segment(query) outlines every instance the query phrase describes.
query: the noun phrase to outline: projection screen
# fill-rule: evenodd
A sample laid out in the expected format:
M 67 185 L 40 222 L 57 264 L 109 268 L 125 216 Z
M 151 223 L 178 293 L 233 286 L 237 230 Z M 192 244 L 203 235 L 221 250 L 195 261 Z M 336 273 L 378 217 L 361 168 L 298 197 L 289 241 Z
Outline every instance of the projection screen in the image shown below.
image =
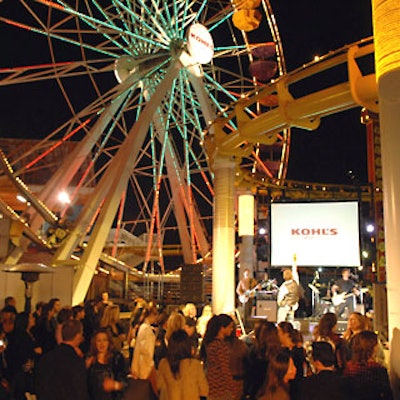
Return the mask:
M 291 266 L 295 254 L 298 266 L 354 267 L 360 265 L 359 211 L 357 202 L 315 202 L 311 203 L 271 203 L 271 228 L 270 232 L 271 248 L 271 266 Z

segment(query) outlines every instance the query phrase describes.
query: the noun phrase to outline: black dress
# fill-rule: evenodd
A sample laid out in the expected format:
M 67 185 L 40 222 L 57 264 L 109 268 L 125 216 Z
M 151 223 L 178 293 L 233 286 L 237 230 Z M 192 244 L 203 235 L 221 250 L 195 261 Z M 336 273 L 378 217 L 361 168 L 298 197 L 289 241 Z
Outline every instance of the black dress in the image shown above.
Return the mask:
M 125 361 L 122 354 L 119 352 L 114 352 L 110 361 L 106 364 L 100 364 L 97 360 L 89 367 L 88 374 L 88 381 L 90 398 L 94 400 L 119 400 L 122 396 L 122 391 L 105 392 L 103 388 L 103 383 L 105 378 L 110 378 L 120 382 L 126 383 L 127 377 L 127 371 Z
M 34 337 L 27 332 L 21 332 L 15 335 L 14 339 L 7 348 L 7 362 L 9 370 L 11 374 L 11 383 L 14 396 L 16 400 L 25 400 L 26 398 L 25 393 L 35 393 L 34 382 L 34 376 L 35 366 L 39 358 L 39 356 L 35 353 L 34 349 L 39 347 Z
M 260 350 L 256 344 L 252 344 L 246 357 L 244 363 L 244 394 L 246 399 L 252 400 L 256 399 L 258 394 L 265 383 L 266 376 L 268 364 L 268 361 L 265 355 L 265 349 Z

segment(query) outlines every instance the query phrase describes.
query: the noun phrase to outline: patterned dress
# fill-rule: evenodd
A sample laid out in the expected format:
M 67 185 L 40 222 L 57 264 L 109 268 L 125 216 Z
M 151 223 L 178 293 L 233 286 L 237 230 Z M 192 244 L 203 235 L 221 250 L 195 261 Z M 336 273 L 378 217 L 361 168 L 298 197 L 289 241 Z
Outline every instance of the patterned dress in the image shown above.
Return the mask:
M 231 347 L 228 342 L 220 339 L 215 339 L 206 347 L 207 359 L 207 377 L 209 385 L 209 395 L 208 400 L 233 400 L 235 384 L 230 366 L 231 356 Z

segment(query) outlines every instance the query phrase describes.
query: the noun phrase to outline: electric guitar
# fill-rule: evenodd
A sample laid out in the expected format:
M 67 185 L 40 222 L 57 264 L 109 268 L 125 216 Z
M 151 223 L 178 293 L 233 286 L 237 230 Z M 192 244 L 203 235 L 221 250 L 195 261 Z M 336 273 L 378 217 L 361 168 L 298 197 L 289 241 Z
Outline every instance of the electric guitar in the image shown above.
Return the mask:
M 256 290 L 258 290 L 260 286 L 262 281 L 261 281 L 252 289 L 247 291 L 241 295 L 238 295 L 239 301 L 243 304 L 247 303 L 250 298 L 253 297 L 254 294 Z
M 344 303 L 346 299 L 352 296 L 355 296 L 355 293 L 348 293 L 344 292 L 342 293 L 337 293 L 332 296 L 331 299 L 332 304 L 336 307 L 337 306 Z M 364 293 L 368 291 L 368 288 L 362 288 L 358 290 L 362 293 Z

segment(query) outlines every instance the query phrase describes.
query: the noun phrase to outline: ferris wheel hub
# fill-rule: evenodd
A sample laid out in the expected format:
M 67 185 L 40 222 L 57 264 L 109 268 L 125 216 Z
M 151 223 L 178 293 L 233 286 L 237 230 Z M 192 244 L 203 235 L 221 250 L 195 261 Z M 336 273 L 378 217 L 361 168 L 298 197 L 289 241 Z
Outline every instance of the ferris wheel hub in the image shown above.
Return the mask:
M 140 69 L 139 68 L 137 61 L 132 57 L 128 56 L 125 55 L 117 59 L 114 64 L 114 73 L 118 82 L 120 83 L 124 81 L 127 77 L 136 72 Z

